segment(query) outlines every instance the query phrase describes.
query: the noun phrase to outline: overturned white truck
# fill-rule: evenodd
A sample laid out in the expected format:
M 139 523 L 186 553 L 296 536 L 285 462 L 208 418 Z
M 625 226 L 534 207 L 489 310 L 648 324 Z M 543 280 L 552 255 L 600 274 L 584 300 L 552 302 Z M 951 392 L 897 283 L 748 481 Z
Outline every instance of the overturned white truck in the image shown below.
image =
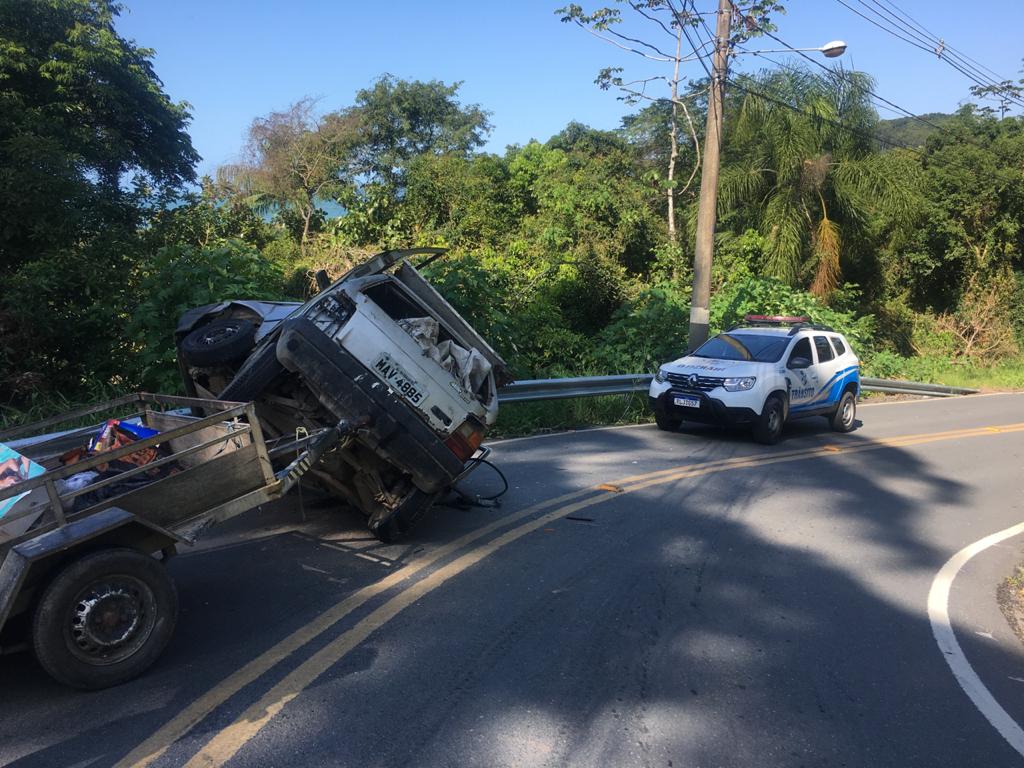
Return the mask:
M 410 263 L 410 257 L 426 256 L 420 267 L 444 254 L 444 249 L 424 248 L 380 253 L 330 284 L 321 276 L 321 292 L 304 304 L 234 300 L 197 308 L 184 314 L 177 329 L 179 363 L 190 395 L 236 401 L 254 401 L 263 429 L 271 436 L 286 436 L 348 420 L 361 426 L 342 446 L 324 456 L 307 477 L 364 513 L 372 533 L 385 542 L 402 533 L 459 479 L 479 464 L 483 437 L 498 415 L 498 388 L 511 381 L 508 365 Z

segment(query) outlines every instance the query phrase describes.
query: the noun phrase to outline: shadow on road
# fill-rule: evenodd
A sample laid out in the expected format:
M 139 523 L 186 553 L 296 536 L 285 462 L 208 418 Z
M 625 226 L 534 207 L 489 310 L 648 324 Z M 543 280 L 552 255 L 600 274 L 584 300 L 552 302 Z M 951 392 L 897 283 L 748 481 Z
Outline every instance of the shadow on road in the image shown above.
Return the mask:
M 846 456 L 796 461 L 704 476 L 613 497 L 570 520 L 562 519 L 505 548 L 412 606 L 330 669 L 240 754 L 236 764 L 478 766 L 915 766 L 1012 765 L 1017 756 L 970 704 L 945 667 L 924 614 L 927 585 L 950 554 L 927 530 L 978 504 L 980 491 L 906 449 L 891 448 Z M 49 683 L 25 658 L 0 661 L 5 694 L 0 710 L 0 756 L 28 754 L 12 766 L 110 765 L 199 695 L 280 638 L 381 573 L 380 566 L 297 536 L 284 535 L 183 560 L 178 572 L 184 610 L 178 634 L 158 667 L 138 682 L 97 694 L 74 694 Z M 506 468 L 516 493 L 507 511 L 575 489 L 606 468 L 607 436 L 578 434 L 570 455 L 559 440 Z M 769 454 L 820 440 L 817 429 L 798 427 L 784 446 L 763 449 L 725 434 L 708 441 L 615 434 L 615 449 L 641 457 L 678 450 L 692 463 L 734 455 Z M 356 614 L 209 718 L 168 756 L 177 765 L 293 666 L 360 617 Z M 494 519 L 494 509 L 457 514 L 435 513 L 416 531 L 425 548 Z M 58 719 L 66 738 L 51 732 Z

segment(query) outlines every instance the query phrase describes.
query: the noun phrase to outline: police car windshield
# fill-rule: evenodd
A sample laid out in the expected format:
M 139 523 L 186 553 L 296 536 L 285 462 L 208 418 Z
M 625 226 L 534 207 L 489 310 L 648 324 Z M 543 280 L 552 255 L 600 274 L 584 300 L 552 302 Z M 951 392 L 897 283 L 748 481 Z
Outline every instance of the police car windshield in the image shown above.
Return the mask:
M 732 333 L 723 333 L 708 341 L 695 351 L 694 356 L 698 357 L 724 360 L 747 361 L 772 363 L 780 360 L 788 344 L 790 338 L 771 335 Z

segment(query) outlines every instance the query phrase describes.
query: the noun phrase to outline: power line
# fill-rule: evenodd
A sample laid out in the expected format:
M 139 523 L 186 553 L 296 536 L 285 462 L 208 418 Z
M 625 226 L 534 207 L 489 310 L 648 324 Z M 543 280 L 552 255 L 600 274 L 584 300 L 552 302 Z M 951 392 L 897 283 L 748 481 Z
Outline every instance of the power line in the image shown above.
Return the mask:
M 856 83 L 842 71 L 825 67 L 826 71 L 830 74 L 838 76 L 862 88 L 875 102 L 874 106 L 887 110 L 902 117 L 914 119 L 940 131 L 942 127 L 925 119 L 877 94 L 864 86 Z M 794 66 L 770 57 L 756 51 L 746 51 L 751 54 L 762 58 L 780 68 L 798 73 L 804 71 Z
M 805 52 L 797 49 L 770 31 L 762 27 L 756 20 L 737 11 L 744 21 L 753 25 L 764 34 L 776 42 L 833 76 L 841 77 L 848 82 L 853 83 L 852 79 L 842 71 L 825 65 Z M 869 88 L 865 87 L 861 84 L 853 84 L 861 86 L 869 96 L 886 105 L 889 109 L 915 120 L 936 130 L 943 130 L 940 126 L 881 96 Z M 778 66 L 784 65 L 764 56 Z
M 887 5 L 899 13 L 908 21 L 926 34 L 941 43 L 944 44 L 947 50 L 953 51 L 958 54 L 967 61 L 974 64 L 982 70 L 986 71 L 1000 81 L 1006 80 L 1003 76 L 950 45 L 926 28 L 907 13 L 888 0 L 881 0 Z
M 978 74 L 981 79 L 991 80 L 990 75 L 996 79 L 992 84 L 999 85 L 1006 79 L 986 66 L 964 54 L 926 28 L 889 0 L 883 0 L 884 4 L 876 0 L 869 1 L 895 20 L 898 26 L 914 31 L 919 39 L 923 36 L 931 44 L 935 45 L 934 51 L 941 59 L 941 53 L 948 52 L 967 68 Z M 893 11 L 888 10 L 885 6 L 889 6 Z
M 859 129 L 837 120 L 821 116 L 769 94 L 746 86 L 736 80 L 728 79 L 729 85 L 749 95 L 758 97 L 778 106 L 783 107 L 817 121 L 824 122 L 862 138 L 878 142 L 893 148 L 903 149 L 913 153 L 920 157 L 925 156 L 919 150 Z
M 835 0 L 841 5 L 878 28 L 903 41 L 938 58 L 962 74 L 978 86 L 1000 88 L 1002 84 L 985 75 L 962 59 L 954 49 L 938 38 L 930 39 L 922 36 L 917 30 L 902 23 L 895 24 L 861 0 L 855 0 L 876 18 L 866 15 L 843 0 Z M 1024 101 L 1004 91 L 1001 97 L 1018 106 L 1024 107 Z M 952 55 L 943 55 L 948 51 L 954 51 Z M 908 33 L 914 37 L 907 37 Z M 891 16 L 896 16 L 886 11 Z
M 714 79 L 711 72 L 706 63 L 704 56 L 709 54 L 704 55 L 697 53 L 699 48 L 703 48 L 707 43 L 703 44 L 698 48 L 691 38 L 686 24 L 679 18 L 680 14 L 675 11 L 674 5 L 670 2 L 669 5 L 676 17 L 676 22 L 679 26 L 687 40 L 688 44 L 692 47 L 708 77 L 709 81 L 712 85 Z M 684 0 L 683 7 L 683 11 L 686 12 L 686 0 Z M 702 24 L 704 24 L 703 17 L 699 16 Z M 712 35 L 710 39 L 714 41 L 715 37 Z M 695 6 L 692 10 L 696 11 Z

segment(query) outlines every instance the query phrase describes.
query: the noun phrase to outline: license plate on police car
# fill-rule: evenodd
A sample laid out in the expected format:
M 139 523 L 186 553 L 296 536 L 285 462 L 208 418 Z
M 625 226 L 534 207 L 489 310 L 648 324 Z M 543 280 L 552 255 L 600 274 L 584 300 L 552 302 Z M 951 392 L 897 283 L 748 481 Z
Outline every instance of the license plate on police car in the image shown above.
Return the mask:
M 427 394 L 414 379 L 410 377 L 405 371 L 386 354 L 382 354 L 374 364 L 375 371 L 391 388 L 415 405 L 421 403 Z
M 676 396 L 673 401 L 676 406 L 695 408 L 700 408 L 700 400 L 696 398 L 684 397 L 680 397 Z

